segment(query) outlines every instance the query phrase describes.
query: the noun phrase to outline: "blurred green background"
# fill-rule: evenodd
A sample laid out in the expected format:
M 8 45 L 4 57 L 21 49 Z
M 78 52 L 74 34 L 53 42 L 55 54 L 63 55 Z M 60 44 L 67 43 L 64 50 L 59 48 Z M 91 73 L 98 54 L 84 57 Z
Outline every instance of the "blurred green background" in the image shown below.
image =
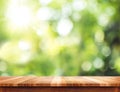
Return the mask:
M 0 76 L 15 76 L 26 75 L 49 76 L 73 76 L 86 75 L 84 76 L 93 75 L 102 75 L 100 76 L 109 75 L 120 75 L 120 0 L 0 0 Z

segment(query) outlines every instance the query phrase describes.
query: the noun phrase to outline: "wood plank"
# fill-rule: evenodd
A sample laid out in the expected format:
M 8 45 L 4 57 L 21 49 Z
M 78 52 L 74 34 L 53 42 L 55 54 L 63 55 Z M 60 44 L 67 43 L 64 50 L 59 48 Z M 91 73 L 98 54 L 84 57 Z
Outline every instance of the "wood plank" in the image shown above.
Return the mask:
M 90 77 L 82 76 L 66 77 L 68 76 L 64 77 L 51 77 L 53 76 L 48 77 L 42 76 L 44 77 L 30 76 L 19 76 L 17 77 L 0 77 L 0 87 L 120 87 L 120 77 L 114 77 L 108 76 L 110 77 L 105 77 L 95 76 L 97 77 L 92 76 Z
M 120 86 L 120 78 L 118 77 L 103 77 L 105 78 L 99 77 L 94 77 L 96 78 L 91 78 L 89 79 L 98 80 L 102 82 L 101 85 L 116 86 Z
M 90 86 L 88 85 L 93 86 L 99 86 L 100 84 L 94 81 L 93 81 L 86 79 L 84 78 L 86 77 L 64 77 L 64 78 L 66 81 L 68 86 Z
M 0 82 L 6 80 L 4 81 L 15 78 L 15 76 L 11 77 L 9 76 L 5 77 L 1 76 L 3 77 L 0 77 Z
M 35 77 L 33 78 L 23 82 L 19 83 L 18 86 L 27 86 L 31 87 L 32 85 L 32 87 L 41 86 L 50 86 L 51 80 L 52 82 L 53 77 Z
M 54 87 L 56 88 L 44 87 L 40 87 L 42 88 L 2 88 L 2 90 L 0 92 L 120 92 L 120 90 L 117 88 L 104 88 L 106 87 L 100 88 L 92 88 L 94 87 L 90 88 L 91 87 L 87 88 L 88 87 L 80 88 L 61 88 L 63 87 L 60 88 L 56 87 L 58 88 Z
M 0 81 L 0 86 L 18 86 L 18 84 L 32 78 L 34 77 L 28 76 L 30 77 L 25 77 L 19 76 L 21 77 L 14 77 L 4 80 Z

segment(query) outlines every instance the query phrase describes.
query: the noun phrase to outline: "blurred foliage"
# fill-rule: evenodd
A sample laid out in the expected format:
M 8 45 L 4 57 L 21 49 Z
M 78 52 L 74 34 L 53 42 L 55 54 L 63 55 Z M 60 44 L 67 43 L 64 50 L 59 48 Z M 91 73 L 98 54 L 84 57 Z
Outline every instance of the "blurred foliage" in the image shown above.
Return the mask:
M 120 75 L 120 4 L 120 0 L 1 0 L 0 3 L 0 76 L 14 76 L 27 75 L 48 76 L 63 76 L 96 75 Z

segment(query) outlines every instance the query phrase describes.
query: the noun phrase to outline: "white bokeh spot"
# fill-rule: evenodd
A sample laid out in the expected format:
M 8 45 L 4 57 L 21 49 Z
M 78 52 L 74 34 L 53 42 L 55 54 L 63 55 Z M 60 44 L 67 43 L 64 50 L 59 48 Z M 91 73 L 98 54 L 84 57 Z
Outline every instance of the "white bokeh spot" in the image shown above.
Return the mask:
M 73 25 L 73 23 L 68 19 L 61 19 L 58 23 L 57 28 L 57 32 L 60 33 L 58 34 L 62 36 L 66 36 L 72 31 Z

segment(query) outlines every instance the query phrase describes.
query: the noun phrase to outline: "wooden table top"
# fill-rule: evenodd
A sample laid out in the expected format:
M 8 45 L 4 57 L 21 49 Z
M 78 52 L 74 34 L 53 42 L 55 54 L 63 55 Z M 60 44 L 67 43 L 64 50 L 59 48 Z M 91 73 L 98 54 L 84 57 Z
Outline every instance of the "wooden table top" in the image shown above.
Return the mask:
M 93 76 L 89 77 L 85 76 L 81 76 L 67 77 L 45 77 L 29 76 L 19 76 L 15 77 L 15 76 L 13 77 L 0 77 L 0 87 L 120 87 L 120 77 L 110 77 L 112 76 L 107 77 L 95 76 L 97 77 Z

